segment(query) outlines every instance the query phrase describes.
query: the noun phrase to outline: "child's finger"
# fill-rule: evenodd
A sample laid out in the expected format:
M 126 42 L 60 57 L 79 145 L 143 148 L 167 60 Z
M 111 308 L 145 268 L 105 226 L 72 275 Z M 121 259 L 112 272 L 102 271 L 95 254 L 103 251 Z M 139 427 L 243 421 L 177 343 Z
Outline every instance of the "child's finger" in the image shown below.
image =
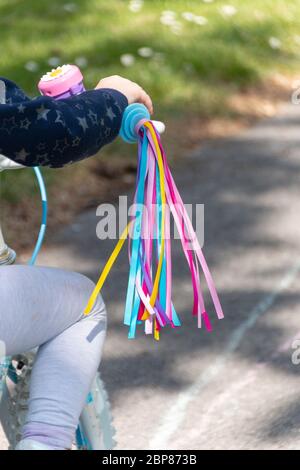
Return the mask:
M 139 102 L 145 105 L 148 109 L 151 115 L 152 113 L 153 115 L 153 106 L 152 101 L 149 95 L 142 89 L 141 90 L 139 100 Z

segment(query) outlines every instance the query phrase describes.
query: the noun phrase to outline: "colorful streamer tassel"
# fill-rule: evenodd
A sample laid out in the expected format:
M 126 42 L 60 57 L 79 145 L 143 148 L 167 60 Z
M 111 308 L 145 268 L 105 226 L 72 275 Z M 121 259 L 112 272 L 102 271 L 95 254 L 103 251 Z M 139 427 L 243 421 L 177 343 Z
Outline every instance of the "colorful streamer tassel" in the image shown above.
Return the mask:
M 211 324 L 205 306 L 200 283 L 200 266 L 203 272 L 219 319 L 224 317 L 222 309 L 214 283 L 194 230 L 169 168 L 159 135 L 144 105 L 130 105 L 124 115 L 121 136 L 130 143 L 138 138 L 138 164 L 137 181 L 133 207 L 134 214 L 120 238 L 103 271 L 85 310 L 86 315 L 90 312 L 111 268 L 122 248 L 127 237 L 129 241 L 128 249 L 130 267 L 124 317 L 124 323 L 129 329 L 128 338 L 135 338 L 138 324 L 144 324 L 144 333 L 153 335 L 159 341 L 161 329 L 168 325 L 174 328 L 182 325 L 172 302 L 172 270 L 171 247 L 170 220 L 172 215 L 180 237 L 183 250 L 191 275 L 194 296 L 193 315 L 197 317 L 197 323 L 199 328 L 203 325 L 211 332 Z

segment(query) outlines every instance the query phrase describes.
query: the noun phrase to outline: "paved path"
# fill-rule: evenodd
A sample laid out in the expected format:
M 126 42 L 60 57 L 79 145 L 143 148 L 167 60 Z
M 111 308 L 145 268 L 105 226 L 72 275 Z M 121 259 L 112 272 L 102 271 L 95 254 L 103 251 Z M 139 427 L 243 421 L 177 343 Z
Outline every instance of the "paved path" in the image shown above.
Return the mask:
M 300 107 L 292 106 L 285 109 L 278 118 L 266 121 L 234 138 L 211 143 L 183 160 L 173 173 L 186 203 L 205 203 L 205 253 L 217 284 L 226 316 L 225 320 L 214 323 L 214 332 L 209 334 L 196 328 L 190 316 L 191 304 L 190 284 L 180 249 L 175 249 L 175 303 L 184 321 L 183 329 L 163 334 L 159 344 L 146 337 L 129 342 L 122 320 L 127 274 L 127 261 L 124 253 L 105 286 L 104 292 L 109 311 L 109 332 L 101 370 L 111 398 L 119 449 L 287 449 L 300 448 L 300 394 L 299 379 L 300 367 L 291 363 L 293 338 L 300 338 Z M 95 235 L 96 217 L 94 211 L 84 214 L 60 233 L 40 259 L 41 263 L 65 267 L 83 272 L 95 279 L 112 247 L 111 243 L 98 241 Z

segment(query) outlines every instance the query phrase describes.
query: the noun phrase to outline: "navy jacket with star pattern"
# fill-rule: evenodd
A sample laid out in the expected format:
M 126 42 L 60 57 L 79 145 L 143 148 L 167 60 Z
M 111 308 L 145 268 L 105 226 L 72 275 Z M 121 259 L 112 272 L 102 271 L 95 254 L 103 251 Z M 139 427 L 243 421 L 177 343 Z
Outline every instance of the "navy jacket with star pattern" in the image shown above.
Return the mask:
M 0 77 L 6 87 L 6 104 L 0 104 L 0 153 L 22 165 L 29 166 L 48 166 L 54 168 L 61 167 L 69 163 L 75 162 L 95 154 L 105 145 L 113 141 L 117 136 L 120 129 L 123 113 L 128 103 L 127 98 L 121 93 L 113 89 L 103 89 L 87 91 L 80 95 L 57 101 L 52 98 L 42 96 L 32 99 L 28 98 L 22 90 L 14 83 L 9 80 Z

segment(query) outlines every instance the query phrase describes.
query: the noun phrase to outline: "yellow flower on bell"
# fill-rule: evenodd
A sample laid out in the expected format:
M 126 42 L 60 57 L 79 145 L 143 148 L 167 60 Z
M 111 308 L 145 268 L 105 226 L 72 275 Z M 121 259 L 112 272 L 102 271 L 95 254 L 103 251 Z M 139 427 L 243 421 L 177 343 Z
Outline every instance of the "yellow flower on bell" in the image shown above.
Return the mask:
M 59 76 L 62 72 L 63 74 L 63 69 L 60 67 L 57 68 L 51 72 L 50 71 L 50 76 L 54 78 L 55 77 Z

